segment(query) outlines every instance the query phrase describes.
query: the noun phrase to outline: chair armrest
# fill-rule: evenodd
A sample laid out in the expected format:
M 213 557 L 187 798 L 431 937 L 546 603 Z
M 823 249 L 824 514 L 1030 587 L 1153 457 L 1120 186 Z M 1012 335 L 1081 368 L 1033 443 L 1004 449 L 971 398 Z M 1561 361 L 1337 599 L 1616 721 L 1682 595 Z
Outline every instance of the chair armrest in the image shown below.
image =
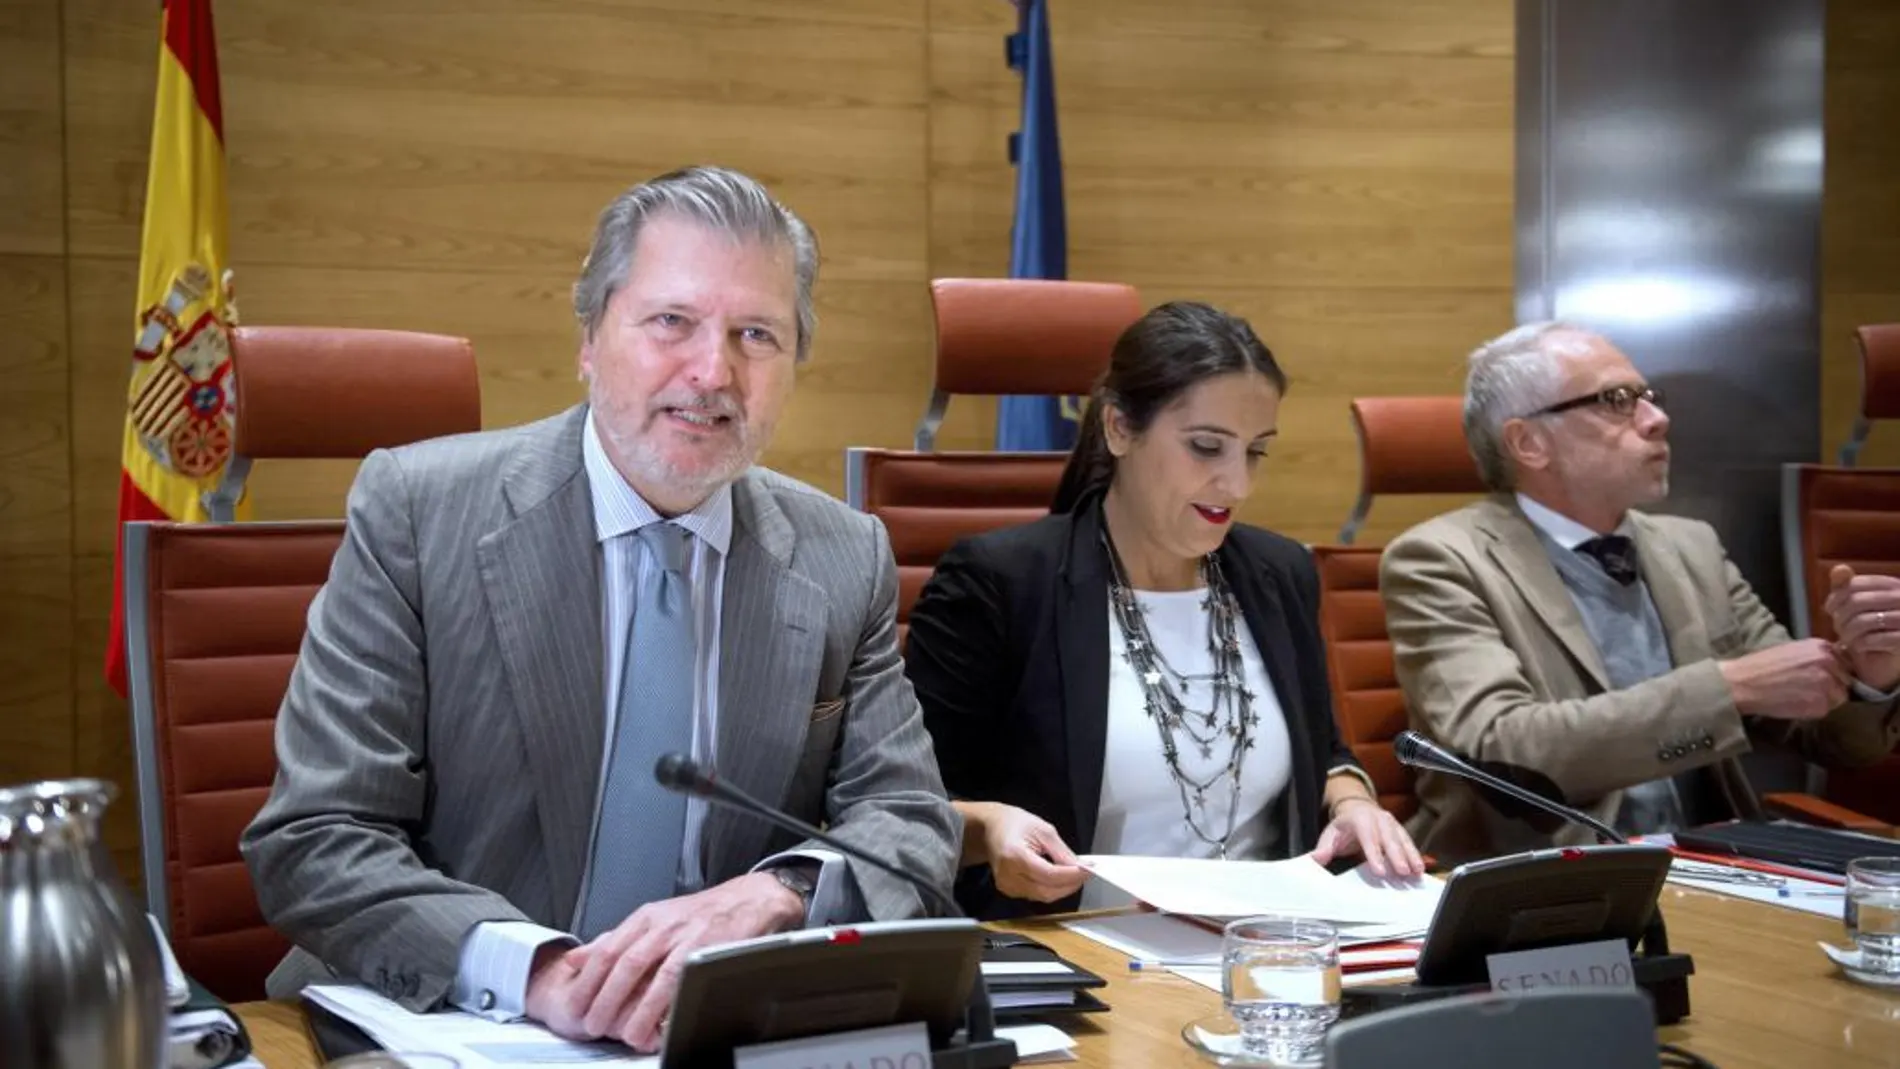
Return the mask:
M 1891 826 L 1882 821 L 1804 793 L 1780 792 L 1763 795 L 1762 800 L 1765 807 L 1775 813 L 1818 826 L 1879 834 L 1890 834 Z

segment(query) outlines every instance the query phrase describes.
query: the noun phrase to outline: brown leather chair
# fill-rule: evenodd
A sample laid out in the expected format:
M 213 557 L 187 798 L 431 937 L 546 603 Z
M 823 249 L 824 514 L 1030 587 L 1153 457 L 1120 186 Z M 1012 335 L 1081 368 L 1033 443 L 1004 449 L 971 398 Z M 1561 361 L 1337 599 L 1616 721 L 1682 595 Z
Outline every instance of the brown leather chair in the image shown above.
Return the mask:
M 1900 576 L 1900 468 L 1854 468 L 1873 420 L 1900 419 L 1900 324 L 1863 326 L 1856 332 L 1862 359 L 1862 396 L 1856 425 L 1840 452 L 1841 466 L 1784 464 L 1782 487 L 1783 542 L 1795 635 L 1836 638 L 1824 605 L 1830 586 L 1829 573 L 1836 564 L 1848 564 L 1858 571 Z M 1827 770 L 1821 800 L 1806 796 L 1768 795 L 1763 802 L 1806 820 L 1873 830 L 1900 823 L 1900 755 L 1868 768 Z
M 1067 456 L 1060 453 L 960 453 L 926 454 L 860 449 L 851 451 L 849 460 L 858 488 L 846 496 L 854 507 L 877 516 L 888 530 L 899 576 L 898 627 L 900 649 L 907 638 L 910 611 L 941 556 L 960 538 L 1045 517 Z
M 1484 488 L 1463 437 L 1461 397 L 1389 397 L 1353 399 L 1350 408 L 1361 446 L 1362 475 L 1360 496 L 1340 535 L 1342 545 L 1313 547 L 1320 583 L 1320 627 L 1325 644 L 1337 723 L 1344 739 L 1373 780 L 1381 805 L 1403 821 L 1417 808 L 1410 770 L 1396 761 L 1392 739 L 1408 726 L 1407 709 L 1398 682 L 1378 584 L 1382 548 L 1351 545 L 1377 495 L 1481 493 Z
M 935 372 L 932 399 L 915 435 L 916 452 L 931 452 L 951 395 L 1081 395 L 1089 393 L 1108 363 L 1109 353 L 1122 332 L 1143 314 L 1136 289 L 1123 284 L 1017 279 L 937 279 L 930 283 L 936 327 Z
M 916 432 L 916 451 L 850 448 L 846 457 L 846 501 L 880 518 L 889 532 L 901 579 L 898 612 L 900 642 L 907 634 L 910 609 L 941 555 L 959 538 L 1045 516 L 1067 459 L 1067 453 L 931 452 L 951 394 L 1087 394 L 1106 367 L 1114 341 L 1142 312 L 1135 289 L 1118 284 L 1006 279 L 942 279 L 932 282 L 937 344 L 932 401 Z
M 232 459 L 220 486 L 206 497 L 207 512 L 215 522 L 230 522 L 254 459 L 360 459 L 375 449 L 480 429 L 480 392 L 472 346 L 466 338 L 398 331 L 303 327 L 239 327 L 232 338 L 233 371 L 239 391 Z
M 325 579 L 345 526 L 337 520 L 290 523 L 132 523 L 124 529 L 128 666 L 147 908 L 163 925 L 184 970 L 228 1001 L 262 998 L 264 977 L 289 948 L 286 941 L 265 924 L 238 848 L 239 835 L 262 805 L 275 774 L 274 721 L 302 640 L 308 606 Z M 233 338 L 234 372 L 240 399 L 233 451 L 247 462 L 253 458 L 359 458 L 373 449 L 479 427 L 479 390 L 472 350 L 465 339 L 397 332 L 267 327 L 238 329 Z M 223 484 L 225 516 L 242 488 L 242 471 Z
M 1854 467 L 1874 420 L 1900 420 L 1900 324 L 1873 324 L 1859 327 L 1856 332 L 1856 340 L 1861 359 L 1861 403 L 1848 439 L 1840 450 L 1839 462 L 1842 467 Z
M 1412 772 L 1395 757 L 1393 739 L 1408 726 L 1407 707 L 1399 685 L 1379 587 L 1380 548 L 1357 546 L 1313 546 L 1320 584 L 1320 622 L 1333 694 L 1335 719 L 1344 740 L 1372 779 L 1380 804 L 1403 821 L 1417 809 Z
M 1360 495 L 1338 538 L 1342 545 L 1352 544 L 1367 518 L 1374 496 L 1404 494 L 1479 494 L 1485 489 L 1464 437 L 1462 398 L 1454 396 L 1356 398 L 1351 403 L 1351 414 L 1361 447 L 1362 473 Z

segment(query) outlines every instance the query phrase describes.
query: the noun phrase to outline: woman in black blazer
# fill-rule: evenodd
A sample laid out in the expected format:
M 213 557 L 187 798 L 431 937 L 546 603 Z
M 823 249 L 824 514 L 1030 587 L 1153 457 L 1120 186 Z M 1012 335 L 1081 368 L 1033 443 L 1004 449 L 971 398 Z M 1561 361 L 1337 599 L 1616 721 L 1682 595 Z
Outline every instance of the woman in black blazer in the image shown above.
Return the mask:
M 1308 552 L 1288 538 L 1232 522 L 1275 430 L 1286 377 L 1245 321 L 1201 304 L 1173 302 L 1153 310 L 1122 334 L 1089 407 L 1049 518 L 959 542 L 943 557 L 912 611 L 906 658 L 947 786 L 965 820 L 959 897 L 972 914 L 989 917 L 1075 907 L 1087 875 L 1075 853 L 1122 853 L 1259 859 L 1311 853 L 1321 862 L 1362 851 L 1376 872 L 1417 873 L 1424 867 L 1404 828 L 1378 805 L 1368 780 L 1336 733 L 1317 618 L 1317 574 Z

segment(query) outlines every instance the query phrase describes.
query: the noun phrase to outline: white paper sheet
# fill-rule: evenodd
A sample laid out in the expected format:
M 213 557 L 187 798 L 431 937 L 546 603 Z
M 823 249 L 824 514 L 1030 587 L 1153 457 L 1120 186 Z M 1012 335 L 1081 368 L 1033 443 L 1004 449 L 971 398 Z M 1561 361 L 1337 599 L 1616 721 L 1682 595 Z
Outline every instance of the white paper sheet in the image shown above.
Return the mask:
M 981 966 L 982 975 L 986 977 L 1017 977 L 1028 976 L 1051 977 L 1068 977 L 1076 975 L 1074 969 L 1064 962 L 1056 961 L 1022 961 L 1020 962 L 983 962 Z
M 389 1050 L 446 1054 L 458 1060 L 463 1069 L 554 1069 L 579 1065 L 608 1069 L 629 1069 L 658 1066 L 658 1056 L 638 1056 L 619 1043 L 577 1043 L 561 1039 L 533 1022 L 499 1023 L 457 1010 L 417 1015 L 365 988 L 339 985 L 306 987 L 304 996 L 356 1025 Z
M 1221 952 L 1222 934 L 1176 917 L 1150 911 L 1073 919 L 1062 922 L 1064 927 L 1131 958 L 1145 961 L 1217 959 Z
M 1399 925 L 1419 930 L 1428 926 L 1442 893 L 1443 883 L 1435 879 L 1386 880 L 1375 877 L 1363 866 L 1336 877 L 1309 857 L 1269 862 L 1259 862 L 1105 855 L 1092 855 L 1082 858 L 1095 875 L 1163 912 L 1221 918 L 1266 914 L 1322 919 L 1340 923 Z
M 303 993 L 313 1001 L 357 1025 L 388 1049 L 446 1054 L 457 1059 L 464 1069 L 552 1069 L 583 1065 L 596 1069 L 622 1069 L 659 1066 L 659 1057 L 635 1055 L 624 1046 L 611 1043 L 575 1043 L 560 1039 L 532 1022 L 502 1024 L 456 1010 L 417 1015 L 367 989 L 353 986 L 328 985 L 307 988 Z M 1074 1040 L 1059 1029 L 1045 1024 L 998 1026 L 996 1033 L 1016 1041 L 1020 1063 L 1074 1061 Z
M 1018 1064 L 1043 1063 L 1075 1060 L 1074 1047 L 1076 1041 L 1060 1029 L 1050 1025 L 1037 1023 L 1024 1025 L 1000 1026 L 996 1028 L 996 1035 L 1001 1038 L 1009 1038 L 1017 1044 Z
M 1673 868 L 1667 882 L 1683 886 L 1826 917 L 1841 918 L 1845 906 L 1842 888 L 1818 882 L 1789 878 L 1784 887 L 1778 888 L 1756 884 L 1704 879 L 1677 872 Z
M 1809 880 L 1791 876 L 1781 878 L 1778 885 L 1761 882 L 1762 874 L 1712 861 L 1692 860 L 1678 857 L 1673 860 L 1668 882 L 1674 884 L 1822 916 L 1839 918 L 1843 913 L 1844 893 L 1840 885 L 1819 879 Z M 1638 837 L 1638 841 L 1648 844 L 1675 847 L 1674 837 L 1668 833 Z M 1709 878 L 1715 873 L 1727 873 L 1727 878 Z
M 1064 927 L 1138 961 L 1209 961 L 1209 965 L 1169 966 L 1166 971 L 1217 992 L 1221 990 L 1220 960 L 1221 934 L 1183 919 L 1159 913 L 1145 912 L 1073 919 L 1062 923 Z M 1342 985 L 1349 987 L 1394 980 L 1411 980 L 1415 973 L 1408 967 L 1343 973 Z

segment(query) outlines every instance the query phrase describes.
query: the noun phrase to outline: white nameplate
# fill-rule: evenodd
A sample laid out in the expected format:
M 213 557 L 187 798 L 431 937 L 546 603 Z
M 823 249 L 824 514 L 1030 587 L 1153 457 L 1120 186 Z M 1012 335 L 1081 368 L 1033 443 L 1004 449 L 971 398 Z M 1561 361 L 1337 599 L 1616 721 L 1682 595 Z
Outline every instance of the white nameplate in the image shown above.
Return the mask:
M 1627 988 L 1635 986 L 1628 944 L 1619 938 L 1594 942 L 1488 955 L 1487 962 L 1492 989 L 1500 993 L 1514 994 L 1550 988 Z
M 733 1050 L 735 1069 L 931 1069 L 931 1055 L 927 1028 L 921 1021 L 903 1024 L 737 1047 Z

